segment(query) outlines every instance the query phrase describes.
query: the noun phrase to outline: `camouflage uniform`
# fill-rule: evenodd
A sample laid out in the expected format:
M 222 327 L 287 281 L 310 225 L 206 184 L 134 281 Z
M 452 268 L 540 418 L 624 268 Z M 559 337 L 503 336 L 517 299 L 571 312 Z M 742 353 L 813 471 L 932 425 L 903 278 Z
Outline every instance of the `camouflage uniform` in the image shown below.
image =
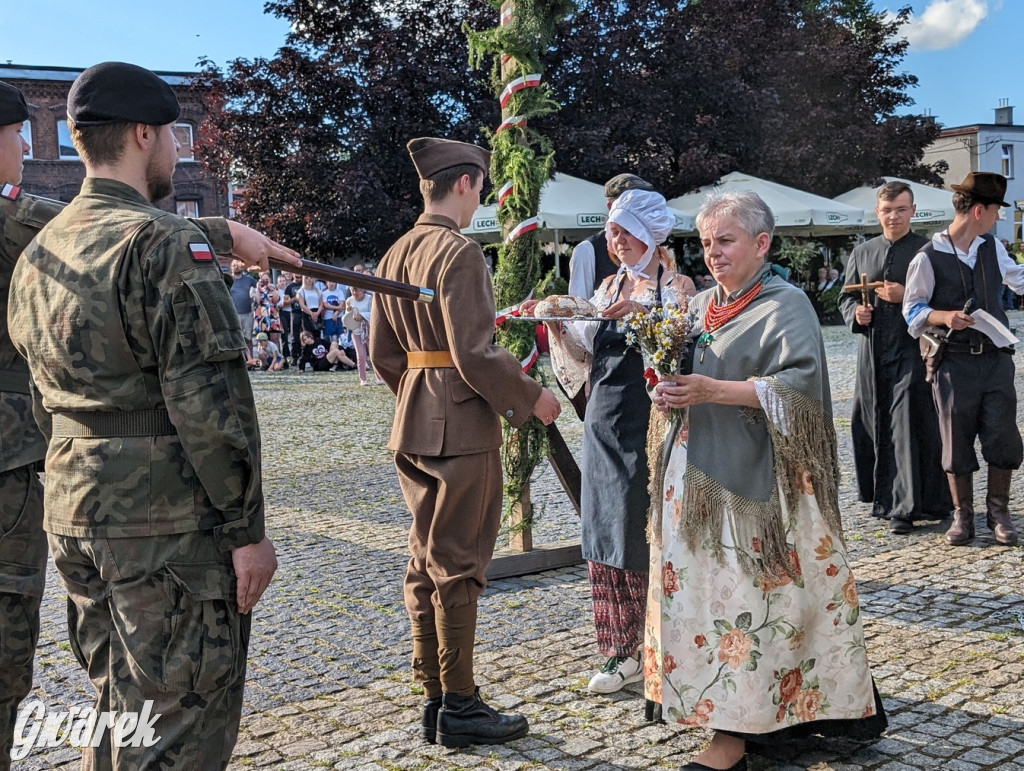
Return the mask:
M 10 279 L 20 253 L 42 226 L 60 211 L 61 204 L 23 195 L 15 190 L 0 196 L 0 769 L 9 769 L 14 726 L 19 703 L 31 689 L 33 658 L 39 632 L 39 609 L 45 581 L 46 541 L 42 526 L 43 510 L 43 492 L 38 475 L 47 446 L 33 419 L 27 366 L 11 342 L 6 323 Z
M 265 538 L 259 434 L 251 388 L 241 355 L 244 345 L 224 280 L 204 233 L 189 221 L 155 208 L 131 187 L 110 179 L 86 178 L 80 195 L 39 234 L 15 269 L 10 307 L 11 337 L 30 367 L 35 387 L 34 410 L 48 439 L 44 524 L 55 564 L 69 592 L 68 618 L 73 650 L 98 690 L 98 711 L 141 711 L 144 700 L 152 700 L 157 742 L 153 747 L 113 747 L 108 731 L 105 744 L 84 753 L 84 769 L 225 768 L 238 734 L 250 617 L 238 614 L 230 550 Z

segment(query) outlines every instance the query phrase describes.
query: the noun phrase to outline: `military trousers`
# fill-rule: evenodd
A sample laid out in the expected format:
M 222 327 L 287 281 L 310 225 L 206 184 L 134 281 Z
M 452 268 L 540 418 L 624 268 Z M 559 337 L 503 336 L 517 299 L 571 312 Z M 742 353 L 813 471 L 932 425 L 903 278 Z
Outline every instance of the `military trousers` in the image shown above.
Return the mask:
M 413 518 L 408 538 L 410 556 L 404 580 L 404 596 L 413 631 L 413 679 L 423 685 L 428 698 L 444 692 L 468 695 L 474 692 L 472 653 L 475 636 L 477 600 L 486 586 L 485 571 L 491 560 L 501 520 L 502 498 L 502 475 L 499 451 L 458 456 L 433 457 L 396 452 L 395 461 L 402 492 Z
M 0 770 L 5 771 L 10 768 L 14 729 L 19 705 L 32 687 L 33 661 L 40 629 L 40 605 L 45 583 L 47 545 L 42 523 L 43 513 L 43 489 L 33 464 L 0 473 Z
M 230 556 L 217 550 L 212 533 L 200 532 L 139 538 L 75 538 L 49 534 L 50 552 L 68 591 L 68 626 L 72 650 L 97 690 L 96 712 L 141 712 L 150 701 L 154 735 L 159 738 L 153 746 L 120 746 L 107 730 L 96 747 L 84 749 L 82 768 L 88 771 L 179 769 L 217 770 L 226 768 L 237 739 L 242 703 L 251 617 L 237 612 L 235 577 Z

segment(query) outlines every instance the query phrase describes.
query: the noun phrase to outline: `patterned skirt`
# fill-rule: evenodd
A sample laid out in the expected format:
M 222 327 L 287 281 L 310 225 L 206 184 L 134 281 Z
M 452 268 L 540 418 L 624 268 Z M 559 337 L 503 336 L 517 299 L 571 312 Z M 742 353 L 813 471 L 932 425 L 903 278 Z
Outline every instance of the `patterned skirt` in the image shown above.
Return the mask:
M 623 657 L 635 655 L 643 641 L 648 581 L 648 572 L 626 570 L 595 562 L 587 561 L 591 588 L 594 621 L 597 637 L 598 651 L 601 655 Z

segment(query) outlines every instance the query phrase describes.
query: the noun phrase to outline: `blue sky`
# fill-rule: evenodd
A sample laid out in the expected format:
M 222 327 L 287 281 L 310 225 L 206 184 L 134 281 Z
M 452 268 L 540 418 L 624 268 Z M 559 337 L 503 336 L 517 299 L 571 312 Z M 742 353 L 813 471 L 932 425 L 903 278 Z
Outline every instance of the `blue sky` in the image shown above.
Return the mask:
M 84 67 L 106 60 L 127 60 L 157 70 L 192 71 L 201 55 L 222 65 L 235 58 L 272 57 L 288 32 L 285 22 L 263 14 L 263 0 L 179 0 L 162 3 L 131 0 L 0 0 L 0 60 L 18 64 Z M 1024 0 L 928 0 L 908 3 L 903 0 L 873 0 L 878 10 L 894 10 L 909 3 L 915 14 L 913 23 L 906 30 L 912 49 L 902 68 L 919 78 L 919 86 L 910 92 L 915 104 L 909 111 L 930 113 L 946 126 L 993 122 L 993 110 L 1003 98 L 1016 107 L 1015 122 L 1024 124 Z

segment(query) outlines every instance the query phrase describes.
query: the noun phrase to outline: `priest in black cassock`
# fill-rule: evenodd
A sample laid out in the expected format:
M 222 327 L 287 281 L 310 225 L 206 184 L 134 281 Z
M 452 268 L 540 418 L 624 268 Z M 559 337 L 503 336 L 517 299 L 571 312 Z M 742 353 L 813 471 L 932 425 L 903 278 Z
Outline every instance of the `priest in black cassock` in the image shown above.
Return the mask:
M 941 464 L 941 441 L 931 388 L 927 382 L 917 340 L 910 336 L 901 309 L 908 267 L 912 259 L 928 239 L 909 231 L 915 208 L 912 189 L 902 182 L 889 182 L 878 189 L 876 210 L 883 233 L 855 247 L 845 268 L 849 283 L 857 283 L 865 273 L 869 282 L 884 281 L 884 285 L 871 293 L 870 304 L 865 305 L 860 291 L 844 291 L 838 303 L 845 321 L 853 333 L 861 335 L 851 428 L 860 501 L 873 503 L 872 516 L 889 519 L 891 532 L 901 534 L 910 533 L 914 519 L 948 517 L 953 505 Z

